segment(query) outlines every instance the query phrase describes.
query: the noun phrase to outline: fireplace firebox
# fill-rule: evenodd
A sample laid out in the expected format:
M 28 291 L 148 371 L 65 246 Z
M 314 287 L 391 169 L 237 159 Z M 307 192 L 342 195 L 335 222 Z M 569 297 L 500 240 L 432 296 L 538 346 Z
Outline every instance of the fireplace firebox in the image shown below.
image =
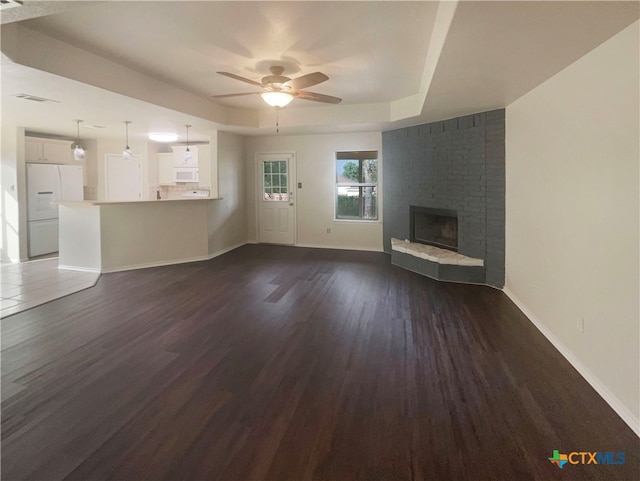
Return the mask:
M 417 206 L 410 206 L 410 241 L 438 247 L 458 252 L 458 223 L 457 212 L 453 210 L 439 209 Z

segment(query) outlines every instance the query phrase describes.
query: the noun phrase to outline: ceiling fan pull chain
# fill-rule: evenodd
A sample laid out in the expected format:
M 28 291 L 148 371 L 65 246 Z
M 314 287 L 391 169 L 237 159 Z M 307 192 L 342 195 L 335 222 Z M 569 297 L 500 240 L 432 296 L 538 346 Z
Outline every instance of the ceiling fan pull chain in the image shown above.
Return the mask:
M 279 110 L 276 106 L 276 133 L 279 133 L 279 121 L 278 110 Z

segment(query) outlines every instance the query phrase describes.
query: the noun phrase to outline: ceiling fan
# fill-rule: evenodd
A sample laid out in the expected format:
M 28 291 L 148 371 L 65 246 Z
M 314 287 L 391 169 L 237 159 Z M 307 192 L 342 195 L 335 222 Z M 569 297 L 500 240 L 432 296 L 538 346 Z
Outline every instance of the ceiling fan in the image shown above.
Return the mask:
M 340 103 L 342 99 L 327 95 L 301 90 L 305 88 L 319 84 L 329 79 L 326 75 L 320 72 L 316 72 L 308 74 L 292 79 L 283 75 L 284 68 L 280 66 L 272 66 L 270 69 L 271 74 L 262 78 L 260 82 L 245 78 L 229 72 L 217 72 L 218 74 L 250 84 L 261 88 L 262 91 L 243 93 L 219 95 L 212 96 L 215 98 L 222 98 L 260 94 L 267 104 L 272 106 L 281 108 L 285 106 L 295 98 L 312 101 L 334 104 Z

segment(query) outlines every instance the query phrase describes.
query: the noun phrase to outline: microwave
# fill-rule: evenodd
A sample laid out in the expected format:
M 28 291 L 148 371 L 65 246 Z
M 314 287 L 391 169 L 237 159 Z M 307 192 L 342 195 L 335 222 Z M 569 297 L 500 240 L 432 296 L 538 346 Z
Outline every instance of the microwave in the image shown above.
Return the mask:
M 199 182 L 199 167 L 174 167 L 174 182 L 190 183 Z

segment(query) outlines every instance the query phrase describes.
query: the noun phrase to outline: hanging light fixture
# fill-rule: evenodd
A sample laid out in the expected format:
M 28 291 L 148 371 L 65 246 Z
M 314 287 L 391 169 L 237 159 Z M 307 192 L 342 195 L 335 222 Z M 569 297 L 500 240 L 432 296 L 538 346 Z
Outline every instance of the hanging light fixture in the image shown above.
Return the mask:
M 124 121 L 126 128 L 126 146 L 122 154 L 124 159 L 131 159 L 133 155 L 133 153 L 129 146 L 128 137 L 128 125 L 133 122 L 129 121 Z
M 189 137 L 188 133 L 191 126 L 192 125 L 187 124 L 186 127 L 187 132 L 186 137 L 186 150 L 184 154 L 184 161 L 188 161 L 192 159 L 192 154 L 189 148 Z
M 82 121 L 83 123 L 83 120 L 76 119 L 74 120 L 77 124 L 77 134 L 76 145 L 73 152 L 74 160 L 77 161 L 84 161 L 85 159 L 85 152 L 83 148 L 81 147 L 80 142 L 79 126 Z
M 292 101 L 294 97 L 289 93 L 281 91 L 268 91 L 260 94 L 264 101 L 269 105 L 273 107 L 284 107 Z

